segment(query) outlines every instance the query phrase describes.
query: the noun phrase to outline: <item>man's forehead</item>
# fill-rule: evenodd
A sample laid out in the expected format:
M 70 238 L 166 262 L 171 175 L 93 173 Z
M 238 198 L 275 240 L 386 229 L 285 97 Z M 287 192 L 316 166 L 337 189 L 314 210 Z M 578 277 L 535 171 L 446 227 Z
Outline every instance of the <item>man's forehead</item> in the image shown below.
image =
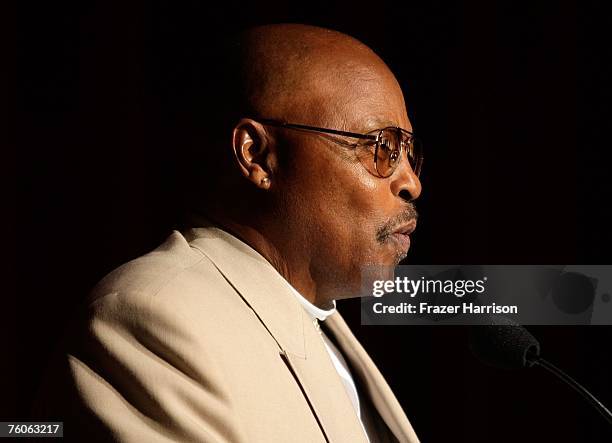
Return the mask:
M 305 75 L 305 84 L 301 86 L 292 98 L 303 103 L 312 112 L 317 110 L 327 112 L 348 116 L 353 115 L 358 118 L 362 125 L 369 125 L 371 120 L 389 123 L 394 122 L 395 126 L 406 123 L 405 112 L 405 105 L 402 92 L 395 78 L 384 64 L 375 69 L 369 68 L 366 75 L 356 75 L 345 70 L 325 69 Z
M 406 109 L 401 91 L 385 89 L 375 90 L 371 89 L 367 93 L 355 94 L 349 100 L 347 95 L 336 109 L 337 116 L 343 120 L 348 130 L 365 133 L 391 126 L 394 127 L 401 127 L 409 131 L 413 130 L 408 119 Z

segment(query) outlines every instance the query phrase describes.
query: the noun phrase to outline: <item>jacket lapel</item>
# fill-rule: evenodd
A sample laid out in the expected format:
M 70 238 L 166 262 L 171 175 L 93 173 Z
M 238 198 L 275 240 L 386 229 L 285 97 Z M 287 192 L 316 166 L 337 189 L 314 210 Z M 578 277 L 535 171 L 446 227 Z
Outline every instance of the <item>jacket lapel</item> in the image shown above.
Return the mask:
M 306 346 L 306 359 L 288 352 L 286 356 L 288 364 L 294 372 L 302 387 L 325 432 L 328 442 L 366 442 L 365 433 L 337 371 L 334 367 L 320 335 L 309 318 L 305 317 L 303 327 Z
M 189 229 L 184 235 L 190 245 L 205 254 L 252 309 L 279 345 L 280 355 L 300 386 L 328 441 L 366 443 L 366 439 L 360 422 L 338 374 L 327 352 L 322 339 L 311 320 L 296 298 L 285 280 L 266 259 L 249 246 L 226 232 L 213 226 Z
M 336 339 L 340 349 L 362 381 L 375 407 L 389 428 L 401 443 L 419 443 L 418 438 L 398 401 L 380 372 L 364 349 L 354 336 L 341 316 L 336 312 L 326 319 L 325 323 Z

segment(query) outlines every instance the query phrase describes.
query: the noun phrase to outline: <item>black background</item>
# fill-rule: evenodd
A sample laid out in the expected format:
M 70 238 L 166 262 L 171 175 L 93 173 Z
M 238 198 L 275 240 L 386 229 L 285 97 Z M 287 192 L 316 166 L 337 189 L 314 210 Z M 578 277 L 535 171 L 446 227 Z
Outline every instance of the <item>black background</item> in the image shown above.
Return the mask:
M 611 199 L 606 158 L 607 97 L 602 86 L 611 77 L 602 62 L 610 56 L 600 50 L 604 35 L 603 10 L 593 3 L 525 1 L 399 2 L 258 3 L 213 5 L 202 2 L 99 2 L 23 4 L 19 13 L 17 81 L 17 169 L 16 304 L 8 304 L 8 320 L 17 336 L 8 343 L 3 359 L 1 420 L 27 418 L 29 405 L 45 363 L 74 308 L 98 279 L 116 266 L 157 246 L 176 223 L 172 181 L 165 172 L 164 161 L 176 138 L 165 121 L 173 66 L 191 44 L 214 45 L 224 33 L 256 23 L 301 22 L 333 28 L 357 37 L 378 52 L 396 74 L 404 90 L 412 123 L 426 147 L 423 193 L 417 205 L 421 216 L 408 261 L 426 264 L 608 264 L 611 240 L 607 207 Z M 391 385 L 423 442 L 596 442 L 611 441 L 612 431 L 576 394 L 536 368 L 517 373 L 482 366 L 467 350 L 465 327 L 359 327 L 358 301 L 341 302 L 340 309 Z M 529 329 L 541 340 L 544 354 L 595 392 L 605 404 L 612 405 L 612 327 L 534 327 Z

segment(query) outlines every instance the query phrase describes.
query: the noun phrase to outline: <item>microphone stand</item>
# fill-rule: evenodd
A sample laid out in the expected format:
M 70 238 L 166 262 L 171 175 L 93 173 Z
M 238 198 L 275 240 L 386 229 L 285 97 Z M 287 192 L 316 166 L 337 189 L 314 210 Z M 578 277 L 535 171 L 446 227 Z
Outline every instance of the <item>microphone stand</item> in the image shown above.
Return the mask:
M 529 360 L 530 366 L 536 365 L 541 367 L 552 373 L 584 397 L 611 425 L 612 423 L 612 412 L 608 409 L 592 394 L 584 387 L 571 377 L 551 363 L 540 357 L 536 357 Z

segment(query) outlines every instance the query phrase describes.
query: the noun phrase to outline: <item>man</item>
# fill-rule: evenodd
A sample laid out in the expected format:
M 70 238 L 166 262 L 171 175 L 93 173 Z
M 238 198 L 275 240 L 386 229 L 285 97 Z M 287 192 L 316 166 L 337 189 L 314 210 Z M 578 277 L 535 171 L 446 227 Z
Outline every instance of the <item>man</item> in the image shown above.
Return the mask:
M 393 266 L 405 256 L 417 218 L 412 201 L 420 195 L 420 155 L 415 148 L 400 86 L 383 61 L 362 43 L 338 32 L 302 25 L 269 25 L 248 30 L 230 48 L 223 66 L 235 83 L 224 107 L 208 111 L 235 118 L 198 148 L 210 162 L 201 164 L 198 157 L 186 158 L 193 167 L 189 199 L 194 215 L 190 229 L 172 234 L 160 248 L 115 270 L 95 287 L 82 323 L 70 334 L 66 355 L 52 370 L 41 402 L 47 417 L 65 421 L 65 435 L 83 441 L 161 442 L 172 441 L 230 442 L 418 442 L 417 438 L 402 409 L 378 370 L 335 310 L 335 300 L 359 295 L 362 267 L 373 264 Z

